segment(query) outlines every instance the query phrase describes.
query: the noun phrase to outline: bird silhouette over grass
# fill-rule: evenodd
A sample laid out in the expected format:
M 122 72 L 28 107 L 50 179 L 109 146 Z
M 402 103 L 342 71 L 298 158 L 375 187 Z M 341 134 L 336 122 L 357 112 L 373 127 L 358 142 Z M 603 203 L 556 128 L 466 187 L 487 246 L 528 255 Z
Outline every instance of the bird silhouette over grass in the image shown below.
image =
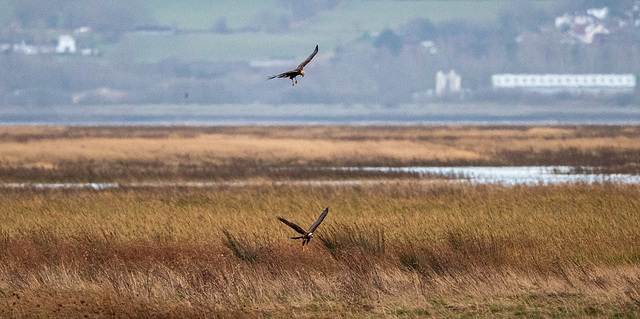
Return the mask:
M 302 243 L 303 253 L 305 250 L 305 248 L 313 236 L 314 232 L 322 222 L 328 213 L 329 207 L 327 207 L 322 213 L 319 217 L 309 229 L 310 230 L 306 231 L 296 224 L 285 219 L 281 217 L 278 217 L 278 221 L 279 220 L 295 230 L 297 232 L 301 234 L 301 236 L 291 237 L 293 239 L 302 239 Z

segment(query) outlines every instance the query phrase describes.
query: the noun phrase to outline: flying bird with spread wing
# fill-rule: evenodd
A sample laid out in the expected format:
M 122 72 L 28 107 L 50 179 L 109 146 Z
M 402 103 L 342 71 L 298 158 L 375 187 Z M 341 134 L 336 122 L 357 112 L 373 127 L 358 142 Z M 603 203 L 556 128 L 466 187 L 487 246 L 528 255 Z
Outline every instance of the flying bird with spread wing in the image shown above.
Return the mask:
M 305 72 L 303 69 L 314 57 L 318 52 L 318 45 L 316 45 L 315 49 L 311 55 L 296 68 L 295 69 L 278 75 L 274 75 L 268 78 L 270 81 L 270 79 L 279 78 L 290 78 L 292 81 L 292 86 L 293 86 L 298 83 L 296 77 L 300 75 L 300 76 L 304 77 L 305 76 Z
M 328 213 L 329 207 L 327 207 L 312 226 L 306 231 L 299 226 L 281 217 L 278 217 L 278 221 L 279 220 L 292 228 L 296 231 L 302 235 L 300 236 L 290 238 L 292 239 L 302 239 L 303 253 L 305 250 L 305 245 L 309 243 L 309 242 L 313 236 L 314 231 L 316 230 Z

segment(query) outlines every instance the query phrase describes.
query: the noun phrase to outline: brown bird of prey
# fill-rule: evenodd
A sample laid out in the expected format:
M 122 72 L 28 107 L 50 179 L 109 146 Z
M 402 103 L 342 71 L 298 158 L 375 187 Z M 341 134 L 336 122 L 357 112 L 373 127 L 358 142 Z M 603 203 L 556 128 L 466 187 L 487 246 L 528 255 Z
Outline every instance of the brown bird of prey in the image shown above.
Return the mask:
M 301 236 L 295 237 L 290 237 L 293 239 L 303 239 L 302 243 L 303 251 L 304 253 L 305 249 L 305 245 L 309 243 L 309 242 L 313 236 L 313 233 L 321 223 L 328 213 L 329 207 L 327 207 L 319 217 L 314 224 L 310 227 L 308 231 L 306 231 L 299 226 L 281 217 L 278 217 L 279 220 L 292 228 L 296 231 L 301 234 Z
M 269 80 L 275 78 L 290 78 L 292 81 L 292 86 L 293 86 L 298 83 L 296 77 L 300 75 L 300 76 L 304 77 L 305 73 L 303 69 L 313 58 L 317 53 L 318 51 L 318 45 L 316 45 L 315 49 L 312 54 L 295 69 L 278 75 L 274 75 L 268 78 Z

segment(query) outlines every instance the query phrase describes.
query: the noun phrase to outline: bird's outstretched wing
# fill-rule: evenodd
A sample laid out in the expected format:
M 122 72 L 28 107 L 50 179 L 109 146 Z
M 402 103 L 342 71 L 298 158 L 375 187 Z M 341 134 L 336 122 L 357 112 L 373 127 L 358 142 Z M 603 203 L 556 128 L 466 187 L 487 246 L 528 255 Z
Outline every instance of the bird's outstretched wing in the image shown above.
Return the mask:
M 286 220 L 286 219 L 279 217 L 278 216 L 278 220 L 279 220 L 292 228 L 296 231 L 301 234 L 305 234 L 306 232 L 299 226 L 291 222 Z
M 296 68 L 296 70 L 302 70 L 313 58 L 318 52 L 318 45 L 316 45 L 315 49 L 311 55 Z
M 268 80 L 276 78 L 285 78 L 299 75 L 299 72 L 295 70 L 293 70 L 291 71 L 285 72 L 280 74 L 271 76 L 267 78 Z
M 315 231 L 315 230 L 321 223 L 328 213 L 329 207 L 327 207 L 319 217 L 315 223 L 310 227 L 308 232 L 310 233 Z

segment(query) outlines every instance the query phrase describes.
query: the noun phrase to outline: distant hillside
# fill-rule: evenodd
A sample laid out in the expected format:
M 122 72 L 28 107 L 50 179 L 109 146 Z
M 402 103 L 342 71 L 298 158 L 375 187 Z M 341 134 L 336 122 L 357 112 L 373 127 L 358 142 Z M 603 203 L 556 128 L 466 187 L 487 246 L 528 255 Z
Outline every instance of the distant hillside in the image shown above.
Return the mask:
M 68 104 L 183 104 L 260 103 L 277 105 L 290 103 L 379 104 L 390 107 L 406 103 L 425 103 L 438 100 L 457 102 L 500 101 L 511 103 L 525 100 L 543 104 L 575 98 L 570 95 L 542 96 L 513 92 L 499 92 L 493 89 L 491 79 L 493 74 L 512 73 L 523 74 L 640 73 L 640 36 L 640 10 L 627 0 L 607 10 L 581 0 L 581 6 L 570 0 L 553 1 L 469 0 L 308 0 L 184 1 L 154 0 L 0 0 L 0 90 L 0 105 L 19 105 L 38 106 Z M 288 81 L 266 81 L 267 77 L 294 67 L 309 55 L 316 43 L 320 48 L 319 54 L 305 70 L 308 76 L 294 89 Z M 583 97 L 591 103 L 626 105 L 640 100 L 638 92 L 629 92 L 622 96 Z M 436 75 L 453 71 L 459 76 L 454 89 L 444 96 L 436 88 Z M 54 50 L 61 35 L 72 35 L 79 53 Z M 600 17 L 589 15 L 595 9 Z
M 139 0 L 149 8 L 153 16 L 158 24 L 167 25 L 182 29 L 191 29 L 208 30 L 213 28 L 221 19 L 225 19 L 229 28 L 234 29 L 243 28 L 252 25 L 259 14 L 264 11 L 279 11 L 284 8 L 279 8 L 276 0 L 244 0 L 240 1 L 226 0 L 194 0 L 184 1 L 162 0 Z
M 124 56 L 135 61 L 151 63 L 174 57 L 187 61 L 242 61 L 275 58 L 296 58 L 307 55 L 307 46 L 320 44 L 325 52 L 350 44 L 360 37 L 377 34 L 387 27 L 398 32 L 410 21 L 421 17 L 437 24 L 447 21 L 462 21 L 487 25 L 495 25 L 501 13 L 517 2 L 509 0 L 433 0 L 429 1 L 361 0 L 316 0 L 303 3 L 291 0 L 196 0 L 182 1 L 160 0 L 114 0 L 107 2 L 95 0 L 79 1 L 51 0 L 0 0 L 0 42 L 42 42 L 53 41 L 60 32 L 70 32 L 80 27 L 90 26 L 97 36 L 90 37 L 91 46 L 100 48 L 106 57 L 119 59 Z M 176 31 L 169 34 L 139 34 L 134 31 L 142 25 L 167 27 Z M 536 6 L 548 7 L 556 2 L 548 0 L 533 1 Z M 49 33 L 43 33 L 42 27 L 48 29 Z
M 377 34 L 387 27 L 399 31 L 409 21 L 419 18 L 427 19 L 437 23 L 456 20 L 482 24 L 495 25 L 500 14 L 516 2 L 504 0 L 399 1 L 390 0 L 368 1 L 344 1 L 331 10 L 326 10 L 304 20 L 287 24 L 279 29 L 273 20 L 282 19 L 291 19 L 292 9 L 285 5 L 286 1 L 268 0 L 264 1 L 252 0 L 242 2 L 227 0 L 220 1 L 194 0 L 187 3 L 164 0 L 155 1 L 144 0 L 157 23 L 176 27 L 183 31 L 169 37 L 137 37 L 121 44 L 128 46 L 119 50 L 132 50 L 136 59 L 143 62 L 156 62 L 173 56 L 188 61 L 229 61 L 274 58 L 294 58 L 306 55 L 308 45 L 320 44 L 325 52 L 350 43 L 366 34 Z M 225 23 L 229 31 L 217 34 L 204 32 L 193 33 L 189 31 L 215 30 L 216 23 Z M 551 6 L 555 1 L 535 1 L 535 5 L 540 7 Z
M 351 0 L 347 1 L 334 1 L 339 3 L 335 8 L 321 12 L 298 26 L 304 29 L 328 30 L 342 32 L 353 30 L 380 30 L 386 27 L 397 28 L 415 18 L 426 18 L 436 23 L 451 20 L 462 19 L 485 23 L 494 23 L 502 10 L 517 3 L 517 1 L 505 0 L 420 0 L 408 1 L 386 0 Z M 207 0 L 174 1 L 166 0 L 140 0 L 150 8 L 154 17 L 159 24 L 165 24 L 186 29 L 210 29 L 218 19 L 225 19 L 231 29 L 249 27 L 255 24 L 261 15 L 282 15 L 291 14 L 294 9 L 285 0 L 246 0 L 242 1 L 224 0 L 213 1 Z M 556 2 L 549 0 L 531 1 L 542 8 Z

